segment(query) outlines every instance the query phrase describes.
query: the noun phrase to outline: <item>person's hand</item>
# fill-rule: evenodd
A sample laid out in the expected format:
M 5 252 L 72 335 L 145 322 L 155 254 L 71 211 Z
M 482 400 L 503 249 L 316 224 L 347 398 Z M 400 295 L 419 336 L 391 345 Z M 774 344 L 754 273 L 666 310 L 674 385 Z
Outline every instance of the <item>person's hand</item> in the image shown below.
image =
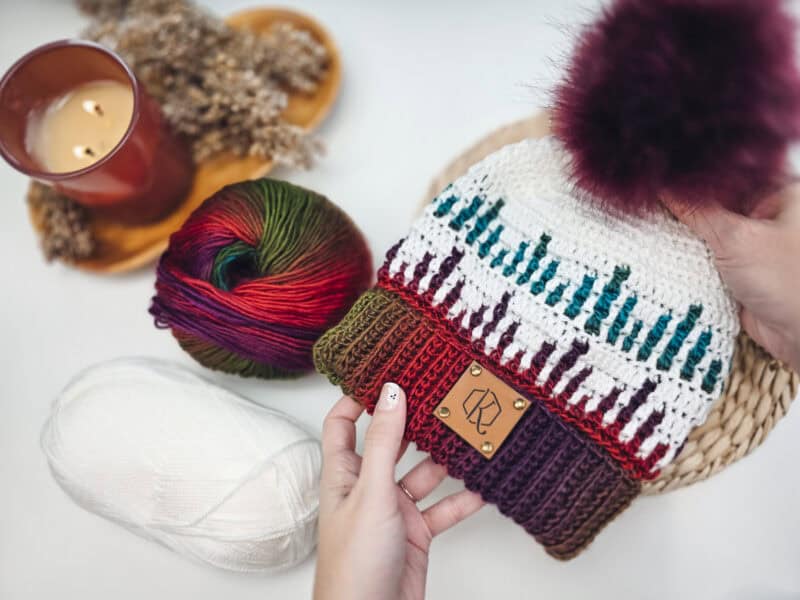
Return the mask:
M 421 600 L 424 596 L 430 544 L 434 537 L 477 511 L 484 504 L 479 496 L 466 490 L 446 497 L 423 511 L 415 504 L 430 494 L 446 476 L 445 469 L 428 458 L 418 464 L 397 483 L 395 479 L 395 466 L 407 446 L 403 439 L 406 415 L 406 398 L 402 388 L 389 382 L 383 388 L 371 422 L 366 433 L 363 459 L 355 452 L 356 434 L 355 423 L 364 408 L 347 396 L 340 399 L 325 419 L 322 440 L 323 459 L 320 494 L 319 536 L 318 557 L 314 588 L 314 600 Z
M 800 185 L 793 185 L 767 198 L 747 217 L 729 211 L 720 206 L 714 205 L 701 208 L 690 208 L 673 198 L 665 198 L 664 202 L 673 214 L 706 242 L 714 254 L 721 277 L 741 307 L 740 318 L 743 329 L 757 342 L 775 357 L 782 360 L 795 370 L 800 370 L 800 270 Z

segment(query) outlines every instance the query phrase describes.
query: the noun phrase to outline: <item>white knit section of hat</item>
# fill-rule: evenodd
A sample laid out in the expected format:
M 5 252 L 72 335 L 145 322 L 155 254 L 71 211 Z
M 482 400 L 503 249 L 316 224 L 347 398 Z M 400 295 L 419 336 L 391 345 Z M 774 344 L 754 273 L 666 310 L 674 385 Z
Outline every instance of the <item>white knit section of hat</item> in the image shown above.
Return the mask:
M 587 412 L 593 410 L 614 386 L 622 389 L 615 406 L 604 415 L 608 426 L 648 378 L 658 383 L 657 388 L 637 410 L 620 435 L 620 442 L 629 441 L 654 410 L 664 410 L 664 419 L 638 451 L 644 459 L 660 442 L 670 446 L 657 468 L 670 463 L 693 427 L 704 421 L 721 388 L 718 383 L 712 396 L 699 386 L 712 360 L 721 360 L 723 381 L 729 368 L 739 327 L 735 304 L 725 290 L 707 246 L 665 212 L 642 218 L 610 216 L 576 193 L 566 176 L 568 156 L 553 137 L 508 145 L 474 166 L 426 209 L 400 247 L 389 271 L 394 275 L 405 264 L 404 278 L 407 282 L 427 252 L 434 256 L 428 274 L 421 280 L 420 293 L 428 289 L 432 277 L 455 246 L 465 255 L 434 297 L 438 304 L 459 280 L 465 281 L 461 296 L 450 312 L 452 318 L 465 311 L 462 327 L 469 327 L 470 315 L 488 305 L 483 322 L 472 330 L 473 339 L 484 337 L 483 326 L 492 319 L 492 310 L 506 292 L 513 293 L 506 316 L 485 340 L 487 354 L 497 347 L 502 332 L 513 322 L 519 323 L 513 343 L 504 351 L 504 363 L 523 350 L 522 368 L 527 368 L 544 341 L 557 344 L 540 375 L 540 383 L 546 381 L 550 371 L 575 340 L 587 340 L 591 347 L 563 377 L 555 391 L 560 392 L 572 376 L 589 366 L 593 371 L 570 399 L 575 403 L 588 394 Z M 484 199 L 479 216 L 501 198 L 505 203 L 499 215 L 471 246 L 466 240 L 470 225 L 456 231 L 449 227 L 449 220 L 477 196 Z M 632 269 L 596 336 L 583 329 L 616 265 Z M 704 308 L 692 331 L 684 341 L 669 370 L 658 370 L 656 363 L 692 303 Z M 714 336 L 691 381 L 680 379 L 680 369 L 699 336 L 709 328 Z M 665 332 L 647 360 L 636 360 L 638 348 L 660 316 L 666 313 L 673 314 Z M 631 293 L 639 299 L 615 345 L 606 342 L 606 335 L 620 306 Z M 563 313 L 586 274 L 597 278 L 590 295 L 574 320 Z M 530 280 L 522 286 L 516 283 L 517 276 L 524 271 L 543 232 L 551 236 L 546 253 Z M 553 259 L 559 263 L 556 274 L 538 296 L 528 291 Z M 499 224 L 504 228 L 488 257 L 479 258 L 478 249 Z M 523 240 L 530 243 L 513 276 L 503 276 L 503 266 L 509 265 Z M 635 345 L 629 352 L 622 352 L 622 343 L 637 319 L 644 323 Z M 446 217 L 433 216 L 440 202 L 452 196 L 459 198 Z M 551 307 L 544 300 L 559 283 L 567 285 L 560 302 Z M 501 249 L 508 250 L 502 265 L 493 269 L 490 265 Z

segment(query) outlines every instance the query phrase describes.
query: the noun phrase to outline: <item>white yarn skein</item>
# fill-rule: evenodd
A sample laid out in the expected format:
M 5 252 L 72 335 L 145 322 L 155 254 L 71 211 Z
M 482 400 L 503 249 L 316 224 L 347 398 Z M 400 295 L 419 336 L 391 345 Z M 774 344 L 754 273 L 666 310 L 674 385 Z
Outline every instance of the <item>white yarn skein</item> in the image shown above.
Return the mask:
M 272 571 L 290 567 L 305 559 L 316 545 L 321 455 L 319 441 L 287 415 L 252 403 L 177 366 L 150 359 L 120 359 L 93 366 L 79 374 L 57 398 L 42 434 L 41 444 L 56 482 L 83 508 L 124 526 L 136 534 L 161 543 L 180 554 L 223 569 L 247 572 Z

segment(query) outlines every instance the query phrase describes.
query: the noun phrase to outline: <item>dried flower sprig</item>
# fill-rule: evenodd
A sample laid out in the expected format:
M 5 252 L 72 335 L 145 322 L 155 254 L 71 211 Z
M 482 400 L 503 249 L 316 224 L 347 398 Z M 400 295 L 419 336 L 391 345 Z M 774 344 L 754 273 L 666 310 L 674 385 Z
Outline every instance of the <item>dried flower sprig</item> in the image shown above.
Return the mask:
M 50 187 L 32 180 L 27 195 L 27 201 L 36 215 L 41 228 L 40 239 L 42 250 L 48 262 L 58 259 L 65 262 L 73 262 L 91 257 L 95 249 L 95 242 L 91 231 L 90 220 L 87 210 L 70 199 L 57 192 Z
M 285 121 L 281 116 L 288 99 L 287 90 L 302 93 L 313 93 L 325 75 L 329 61 L 327 50 L 308 33 L 287 23 L 278 23 L 264 36 L 232 29 L 222 21 L 187 0 L 78 0 L 78 6 L 93 19 L 84 35 L 117 51 L 130 65 L 149 92 L 160 104 L 172 126 L 191 140 L 195 159 L 200 161 L 224 151 L 267 158 L 284 165 L 308 167 L 320 147 L 302 129 Z

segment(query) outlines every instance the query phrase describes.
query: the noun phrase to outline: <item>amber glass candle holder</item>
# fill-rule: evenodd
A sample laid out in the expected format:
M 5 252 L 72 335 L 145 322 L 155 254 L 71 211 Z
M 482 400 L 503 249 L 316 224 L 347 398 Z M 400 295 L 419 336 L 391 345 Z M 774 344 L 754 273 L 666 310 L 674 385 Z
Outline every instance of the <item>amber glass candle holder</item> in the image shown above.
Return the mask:
M 0 155 L 16 169 L 36 180 L 53 185 L 60 192 L 108 217 L 125 221 L 144 222 L 156 220 L 168 214 L 187 194 L 192 182 L 193 164 L 186 144 L 171 131 L 157 104 L 144 90 L 129 67 L 115 53 L 88 41 L 64 40 L 42 46 L 25 55 L 13 65 L 0 81 Z M 29 120 L 50 103 L 79 86 L 96 81 L 114 81 L 129 87 L 133 95 L 133 111 L 125 134 L 110 152 L 89 166 L 70 172 L 50 172 L 32 155 L 26 143 Z

